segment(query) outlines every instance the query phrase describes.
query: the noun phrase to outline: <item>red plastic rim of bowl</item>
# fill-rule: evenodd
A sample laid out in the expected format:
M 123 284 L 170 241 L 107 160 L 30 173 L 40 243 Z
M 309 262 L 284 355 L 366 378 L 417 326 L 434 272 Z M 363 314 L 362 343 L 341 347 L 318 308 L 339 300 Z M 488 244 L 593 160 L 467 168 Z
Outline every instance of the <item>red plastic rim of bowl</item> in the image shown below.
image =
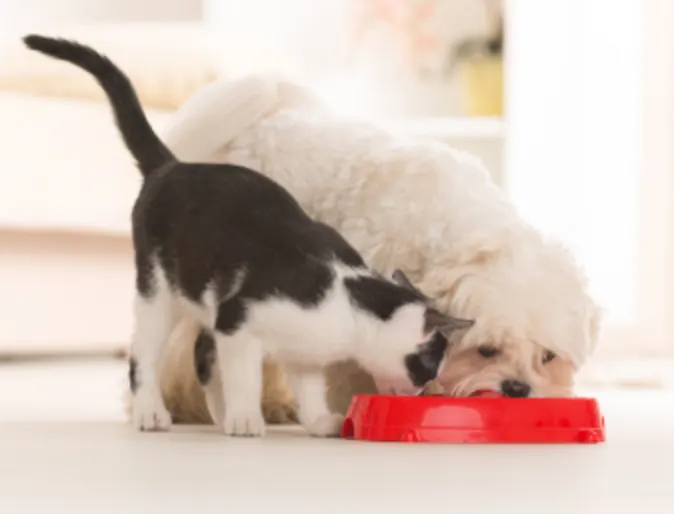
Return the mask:
M 350 405 L 342 430 L 342 437 L 358 440 L 377 441 L 456 443 L 600 443 L 605 441 L 605 428 L 597 400 L 590 398 L 515 398 L 473 397 L 463 398 L 434 396 L 416 397 L 373 395 L 356 395 Z

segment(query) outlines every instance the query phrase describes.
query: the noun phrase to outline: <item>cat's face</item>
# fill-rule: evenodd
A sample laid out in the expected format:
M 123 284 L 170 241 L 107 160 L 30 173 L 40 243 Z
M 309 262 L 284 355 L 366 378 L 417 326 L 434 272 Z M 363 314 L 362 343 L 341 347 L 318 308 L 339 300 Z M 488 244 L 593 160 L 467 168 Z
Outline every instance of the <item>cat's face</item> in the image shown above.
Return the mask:
M 460 319 L 441 313 L 428 305 L 427 299 L 418 292 L 418 300 L 402 306 L 387 320 L 379 328 L 372 346 L 361 363 L 373 376 L 380 394 L 416 394 L 429 382 L 435 379 L 445 358 L 449 338 L 456 330 L 464 330 L 473 325 L 472 321 Z M 396 272 L 394 278 L 401 287 L 413 287 L 402 273 Z
M 465 329 L 472 325 L 470 321 L 453 318 L 438 313 L 422 303 L 407 305 L 399 309 L 389 321 L 380 329 L 374 345 L 373 352 L 363 364 L 374 377 L 378 390 L 384 394 L 408 395 L 417 393 L 429 382 L 436 378 L 445 358 L 450 332 Z

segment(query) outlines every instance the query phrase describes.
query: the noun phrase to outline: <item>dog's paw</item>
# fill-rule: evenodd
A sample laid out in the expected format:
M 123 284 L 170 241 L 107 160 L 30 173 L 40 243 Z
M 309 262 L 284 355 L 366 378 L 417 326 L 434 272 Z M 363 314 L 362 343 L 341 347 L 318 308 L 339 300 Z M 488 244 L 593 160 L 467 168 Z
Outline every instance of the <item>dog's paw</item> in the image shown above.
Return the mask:
M 306 427 L 309 434 L 315 437 L 340 437 L 341 431 L 344 421 L 344 415 L 333 413 L 331 414 L 326 414 L 319 417 L 310 422 Z
M 263 436 L 265 432 L 265 424 L 263 416 L 259 410 L 227 412 L 227 408 L 224 419 L 223 428 L 226 435 L 233 436 L 239 436 L 256 437 Z
M 135 427 L 140 431 L 166 431 L 170 429 L 172 422 L 171 415 L 160 398 L 154 398 L 147 396 L 135 396 L 133 403 L 133 422 Z
M 262 401 L 262 410 L 265 420 L 269 424 L 294 424 L 298 422 L 298 418 L 297 405 L 291 402 L 273 401 Z

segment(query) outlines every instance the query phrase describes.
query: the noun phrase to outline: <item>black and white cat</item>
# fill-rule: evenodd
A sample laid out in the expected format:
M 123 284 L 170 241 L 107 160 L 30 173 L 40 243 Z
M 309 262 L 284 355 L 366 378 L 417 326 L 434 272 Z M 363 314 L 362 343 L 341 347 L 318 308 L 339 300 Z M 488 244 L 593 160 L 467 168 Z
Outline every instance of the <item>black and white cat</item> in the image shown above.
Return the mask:
M 351 357 L 396 392 L 411 392 L 435 378 L 445 353 L 449 332 L 467 328 L 473 323 L 439 313 L 398 273 L 396 285 L 368 270 L 359 254 L 334 230 L 309 218 L 285 189 L 255 171 L 235 166 L 178 162 L 153 131 L 126 76 L 112 62 L 88 47 L 72 42 L 32 35 L 23 39 L 29 48 L 72 63 L 93 74 L 107 94 L 123 138 L 145 179 L 133 210 L 133 239 L 137 272 L 134 336 L 130 366 L 134 424 L 141 430 L 167 430 L 172 424 L 158 385 L 158 364 L 169 335 L 182 315 L 200 322 L 203 330 L 195 349 L 197 372 L 204 387 L 211 413 L 229 435 L 261 435 L 265 429 L 260 407 L 263 358 L 269 357 L 286 365 L 299 405 L 301 422 L 311 434 L 321 436 L 338 435 L 343 418 L 329 412 L 325 402 L 324 365 Z

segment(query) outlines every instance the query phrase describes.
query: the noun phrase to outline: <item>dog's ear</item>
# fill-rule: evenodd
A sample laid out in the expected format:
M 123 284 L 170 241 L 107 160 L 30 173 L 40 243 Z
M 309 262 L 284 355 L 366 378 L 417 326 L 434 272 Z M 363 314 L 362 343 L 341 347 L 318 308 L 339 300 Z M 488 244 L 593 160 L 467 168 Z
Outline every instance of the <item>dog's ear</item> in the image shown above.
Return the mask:
M 454 331 L 468 329 L 474 325 L 474 320 L 470 320 L 454 317 L 450 315 L 442 313 L 432 308 L 427 308 L 425 314 L 425 320 L 424 329 L 426 333 L 436 331 L 449 338 Z
M 419 290 L 414 286 L 402 270 L 396 269 L 392 276 L 394 282 L 403 287 L 413 292 L 418 295 L 422 298 L 426 299 L 427 297 Z

